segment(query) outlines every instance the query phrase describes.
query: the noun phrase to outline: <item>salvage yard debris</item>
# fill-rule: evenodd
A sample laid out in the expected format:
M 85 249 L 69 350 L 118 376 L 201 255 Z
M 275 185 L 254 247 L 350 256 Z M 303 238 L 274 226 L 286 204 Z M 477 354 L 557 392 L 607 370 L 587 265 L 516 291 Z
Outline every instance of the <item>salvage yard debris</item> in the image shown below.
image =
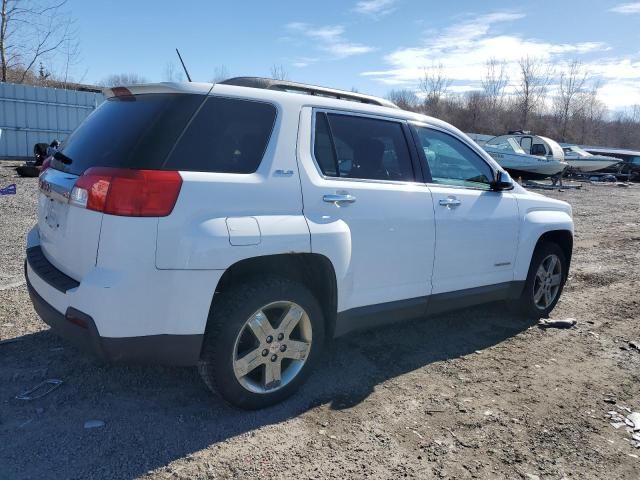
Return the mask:
M 616 405 L 619 409 L 630 413 L 626 416 L 616 411 L 608 411 L 607 414 L 609 416 L 610 424 L 617 430 L 624 427 L 627 433 L 631 434 L 630 442 L 633 447 L 640 448 L 640 432 L 640 420 L 640 412 L 633 412 L 627 407 Z
M 15 195 L 17 191 L 17 187 L 16 184 L 11 184 L 6 187 L 0 189 L 0 195 Z
M 101 420 L 89 420 L 84 423 L 84 429 L 100 428 L 105 426 L 105 422 Z
M 558 320 L 552 319 L 541 319 L 538 324 L 540 328 L 570 328 L 576 325 L 577 321 L 573 318 L 568 318 L 566 319 L 562 319 Z
M 58 379 L 48 379 L 43 381 L 34 387 L 14 397 L 19 400 L 25 400 L 29 401 L 41 398 L 47 395 L 58 388 L 63 384 L 63 381 Z

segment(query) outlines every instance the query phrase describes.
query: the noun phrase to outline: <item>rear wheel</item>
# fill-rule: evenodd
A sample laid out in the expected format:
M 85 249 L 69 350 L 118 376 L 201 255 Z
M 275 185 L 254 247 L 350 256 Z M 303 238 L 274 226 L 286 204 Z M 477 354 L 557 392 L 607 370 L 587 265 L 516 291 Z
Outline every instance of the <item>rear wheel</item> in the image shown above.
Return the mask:
M 567 265 L 565 256 L 561 248 L 556 243 L 546 242 L 539 245 L 535 251 L 530 266 L 527 279 L 521 296 L 517 303 L 518 310 L 527 317 L 534 318 L 546 318 L 558 302 L 566 280 L 567 272 Z
M 222 293 L 216 299 L 210 316 L 199 367 L 202 378 L 209 387 L 230 403 L 241 408 L 254 409 L 265 407 L 281 401 L 296 391 L 304 381 L 319 355 L 324 339 L 324 322 L 321 310 L 315 298 L 302 284 L 286 279 L 268 278 L 260 282 L 252 281 Z

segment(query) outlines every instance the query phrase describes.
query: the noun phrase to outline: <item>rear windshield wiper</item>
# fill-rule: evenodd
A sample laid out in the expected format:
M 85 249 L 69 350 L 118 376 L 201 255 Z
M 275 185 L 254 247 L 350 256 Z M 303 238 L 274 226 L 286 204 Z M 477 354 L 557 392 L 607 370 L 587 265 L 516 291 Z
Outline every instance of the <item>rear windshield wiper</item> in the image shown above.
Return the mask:
M 53 156 L 55 159 L 61 162 L 66 165 L 70 165 L 73 161 L 71 158 L 63 154 L 62 152 L 58 151 Z

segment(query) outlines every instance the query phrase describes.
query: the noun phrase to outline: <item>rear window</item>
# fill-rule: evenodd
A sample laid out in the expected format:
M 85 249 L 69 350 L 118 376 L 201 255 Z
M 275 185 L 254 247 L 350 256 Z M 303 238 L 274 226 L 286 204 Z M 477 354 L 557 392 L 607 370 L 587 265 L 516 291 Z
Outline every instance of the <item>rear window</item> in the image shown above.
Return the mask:
M 192 116 L 205 99 L 205 95 L 165 94 L 147 94 L 133 97 L 117 97 L 106 100 L 77 128 L 63 145 L 52 166 L 60 170 L 79 175 L 89 168 L 94 166 L 151 169 L 161 168 L 167 156 Z
M 80 125 L 63 145 L 52 166 L 57 169 L 79 175 L 92 166 L 146 169 L 159 169 L 212 172 L 251 173 L 256 171 L 264 154 L 275 122 L 276 112 L 275 106 L 261 102 L 186 94 L 146 94 L 133 97 L 112 98 L 107 100 Z
M 166 162 L 166 168 L 178 170 L 235 173 L 251 173 L 256 171 L 266 150 L 276 117 L 276 110 L 273 105 L 261 102 L 217 97 L 210 97 L 206 101 Z

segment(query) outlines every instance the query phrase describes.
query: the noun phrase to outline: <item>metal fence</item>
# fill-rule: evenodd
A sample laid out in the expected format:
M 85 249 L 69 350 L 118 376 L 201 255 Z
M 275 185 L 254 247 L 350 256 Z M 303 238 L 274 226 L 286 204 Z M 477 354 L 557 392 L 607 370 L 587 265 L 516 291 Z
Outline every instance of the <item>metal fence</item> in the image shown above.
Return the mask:
M 0 82 L 0 160 L 29 158 L 33 157 L 33 145 L 40 142 L 49 143 L 54 139 L 63 140 L 104 100 L 103 94 L 98 93 L 21 85 Z

